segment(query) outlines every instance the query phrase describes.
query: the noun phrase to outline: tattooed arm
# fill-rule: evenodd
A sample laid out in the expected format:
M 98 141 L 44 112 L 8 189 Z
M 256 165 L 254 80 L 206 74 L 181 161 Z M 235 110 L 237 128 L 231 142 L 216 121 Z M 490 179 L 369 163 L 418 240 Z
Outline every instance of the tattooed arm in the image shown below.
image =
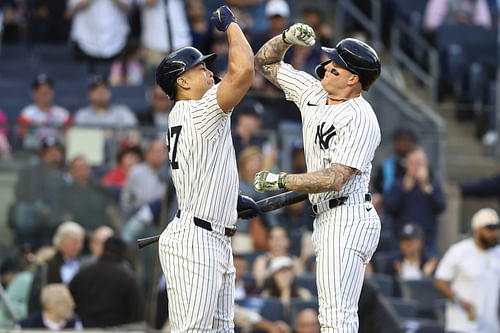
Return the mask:
M 264 44 L 254 57 L 254 61 L 255 67 L 259 73 L 260 73 L 268 80 L 276 86 L 276 87 L 281 88 L 277 80 L 277 72 L 281 65 L 283 57 L 286 52 L 291 46 L 291 44 L 286 44 L 283 40 L 281 35 L 278 35 L 273 38 Z
M 285 189 L 298 192 L 307 193 L 315 193 L 333 191 L 340 191 L 345 184 L 356 171 L 356 169 L 344 165 L 333 163 L 331 167 L 316 171 L 316 172 L 300 174 L 287 174 L 284 179 L 284 185 Z

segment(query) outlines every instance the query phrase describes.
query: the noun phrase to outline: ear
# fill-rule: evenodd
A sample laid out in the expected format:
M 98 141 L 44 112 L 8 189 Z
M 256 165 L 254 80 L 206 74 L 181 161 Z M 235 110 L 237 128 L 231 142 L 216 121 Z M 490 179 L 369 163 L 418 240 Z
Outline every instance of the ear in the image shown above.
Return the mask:
M 185 89 L 189 89 L 190 87 L 190 86 L 188 82 L 184 77 L 181 76 L 176 79 L 176 81 L 177 85 Z
M 352 86 L 356 84 L 356 83 L 360 83 L 359 80 L 359 76 L 355 74 L 352 74 L 349 79 L 347 83 L 350 86 Z

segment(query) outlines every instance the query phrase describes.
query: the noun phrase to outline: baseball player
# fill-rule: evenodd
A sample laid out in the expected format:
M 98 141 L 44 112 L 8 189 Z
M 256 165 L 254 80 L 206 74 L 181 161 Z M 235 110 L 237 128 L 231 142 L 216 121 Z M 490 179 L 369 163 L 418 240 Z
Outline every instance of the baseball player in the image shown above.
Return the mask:
M 371 106 L 361 95 L 361 90 L 368 90 L 380 73 L 380 63 L 376 52 L 365 43 L 355 39 L 344 39 L 333 48 L 321 48 L 329 59 L 316 67 L 316 73 L 321 81 L 306 73 L 295 69 L 282 61 L 284 54 L 292 44 L 311 46 L 315 44 L 315 34 L 311 27 L 299 23 L 290 27 L 281 34 L 268 41 L 255 56 L 256 69 L 275 85 L 283 90 L 287 100 L 293 101 L 300 109 L 303 126 L 303 137 L 308 173 L 301 174 L 273 173 L 262 171 L 256 174 L 254 186 L 259 191 L 283 189 L 308 193 L 315 214 L 314 229 L 312 238 L 317 261 L 317 280 L 319 299 L 319 318 L 322 332 L 358 332 L 357 306 L 362 285 L 365 268 L 377 246 L 380 232 L 380 221 L 371 203 L 371 196 L 367 193 L 371 169 L 371 163 L 376 149 L 380 142 L 380 130 L 376 116 Z
M 169 116 L 167 144 L 173 179 L 177 194 L 179 211 L 159 237 L 159 257 L 166 280 L 169 303 L 169 316 L 172 332 L 230 332 L 234 331 L 233 316 L 235 273 L 232 256 L 230 238 L 235 232 L 234 225 L 237 221 L 238 179 L 235 155 L 230 132 L 230 116 L 233 109 L 251 86 L 254 73 L 253 52 L 228 7 L 222 5 L 210 18 L 217 30 L 226 31 L 229 45 L 228 72 L 221 83 L 206 66 L 215 60 L 215 54 L 203 55 L 194 47 L 185 47 L 171 53 L 159 65 L 156 72 L 156 81 L 166 94 L 176 102 Z

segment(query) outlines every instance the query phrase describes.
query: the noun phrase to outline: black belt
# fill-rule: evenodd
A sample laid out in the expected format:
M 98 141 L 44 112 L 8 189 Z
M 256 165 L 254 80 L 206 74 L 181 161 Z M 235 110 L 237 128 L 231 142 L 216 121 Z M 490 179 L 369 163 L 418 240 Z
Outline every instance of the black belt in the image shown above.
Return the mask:
M 199 218 L 195 217 L 193 217 L 194 224 L 197 226 L 209 231 L 213 231 L 212 224 L 209 222 Z M 225 236 L 232 237 L 236 232 L 236 228 L 226 228 L 228 227 L 224 228 L 224 234 Z M 181 212 L 179 209 L 176 214 L 177 217 L 180 218 Z
M 328 205 L 329 209 L 332 209 L 345 203 L 348 199 L 348 197 L 340 197 L 336 198 L 333 198 L 329 200 L 328 201 Z M 371 194 L 370 193 L 366 193 L 365 196 L 365 200 L 366 202 L 370 202 L 372 198 Z M 313 213 L 317 214 L 318 210 L 318 205 L 314 204 L 313 206 L 312 204 L 312 209 Z

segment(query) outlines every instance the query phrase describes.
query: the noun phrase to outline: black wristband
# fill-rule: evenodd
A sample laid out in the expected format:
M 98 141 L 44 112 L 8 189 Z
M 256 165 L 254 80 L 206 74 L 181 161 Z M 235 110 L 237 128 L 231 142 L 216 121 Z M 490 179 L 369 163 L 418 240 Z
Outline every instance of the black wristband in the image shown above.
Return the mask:
M 285 189 L 285 178 L 287 175 L 288 174 L 284 172 L 280 172 L 278 179 L 278 187 L 281 189 Z
M 285 34 L 285 32 L 288 30 L 284 30 L 282 33 L 282 39 L 285 44 L 289 45 L 293 44 L 287 40 Z

